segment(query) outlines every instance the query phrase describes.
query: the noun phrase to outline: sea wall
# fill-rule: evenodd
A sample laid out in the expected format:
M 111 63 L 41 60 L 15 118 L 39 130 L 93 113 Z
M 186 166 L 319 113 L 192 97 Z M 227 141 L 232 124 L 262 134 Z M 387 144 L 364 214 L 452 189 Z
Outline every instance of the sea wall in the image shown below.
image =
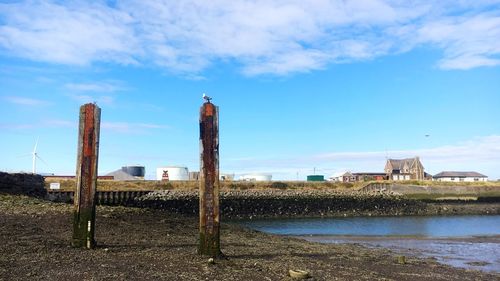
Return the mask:
M 224 218 L 256 218 L 279 217 L 316 217 L 325 216 L 329 217 L 348 216 L 396 216 L 419 215 L 461 215 L 500 214 L 500 201 L 489 202 L 477 200 L 473 201 L 455 200 L 425 202 L 421 200 L 409 199 L 404 196 L 393 195 L 382 193 L 370 193 L 302 190 L 303 191 L 283 190 L 246 190 L 244 191 L 224 191 L 220 193 L 220 212 Z M 196 216 L 199 212 L 199 200 L 197 191 L 166 190 L 162 191 L 97 191 L 97 203 L 101 205 L 119 205 L 135 207 L 162 209 L 177 213 Z M 46 198 L 53 201 L 66 202 L 71 203 L 75 192 L 59 191 L 49 191 Z
M 406 199 L 400 196 L 384 195 L 385 194 L 373 195 L 316 191 L 254 191 L 237 191 L 221 192 L 220 201 L 221 214 L 227 218 L 287 217 L 328 216 L 385 215 L 412 215 L 421 213 L 426 208 L 426 204 L 419 201 Z M 164 191 L 155 191 L 136 199 L 135 205 L 140 207 L 157 208 L 186 214 L 197 215 L 199 208 L 198 194 L 194 192 Z
M 31 196 L 38 196 L 43 197 L 46 193 L 44 186 L 44 178 L 41 176 L 36 174 L 18 173 L 10 173 L 0 172 L 0 192 L 15 194 L 23 194 Z

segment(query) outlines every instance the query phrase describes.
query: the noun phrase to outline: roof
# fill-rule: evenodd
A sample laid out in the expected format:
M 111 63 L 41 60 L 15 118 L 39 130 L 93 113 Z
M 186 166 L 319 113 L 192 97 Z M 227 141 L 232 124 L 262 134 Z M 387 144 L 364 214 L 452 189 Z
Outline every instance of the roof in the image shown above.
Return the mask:
M 466 172 L 460 171 L 444 171 L 434 175 L 434 178 L 453 177 L 473 177 L 478 178 L 480 177 L 485 178 L 488 176 L 479 173 L 477 172 L 470 171 Z
M 375 176 L 379 175 L 382 176 L 386 176 L 386 173 L 384 172 L 355 172 L 357 173 L 353 173 L 353 175 L 371 175 Z
M 388 159 L 388 163 L 389 161 L 393 169 L 394 170 L 402 170 L 406 162 L 408 166 L 408 167 L 412 167 L 416 160 L 418 160 L 418 156 L 414 158 L 396 159 Z
M 120 169 L 113 172 L 107 174 L 106 176 L 113 176 L 115 180 L 135 180 L 137 179 L 133 176 L 125 172 Z

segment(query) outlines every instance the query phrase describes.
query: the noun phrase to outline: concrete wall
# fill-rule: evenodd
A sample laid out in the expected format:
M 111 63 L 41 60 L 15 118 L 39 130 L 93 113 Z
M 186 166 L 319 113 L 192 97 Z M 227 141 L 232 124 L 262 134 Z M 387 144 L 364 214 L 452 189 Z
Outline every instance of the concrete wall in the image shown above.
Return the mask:
M 363 188 L 361 191 L 366 192 L 380 191 L 387 192 L 393 192 L 401 194 L 418 194 L 422 193 L 431 194 L 464 194 L 486 192 L 500 191 L 500 186 L 476 186 L 456 185 L 450 186 L 446 185 L 440 186 L 431 186 L 409 185 L 400 184 L 392 183 L 371 183 Z
M 12 174 L 8 173 L 0 172 L 0 192 L 6 193 L 17 194 L 23 194 L 33 196 L 43 196 L 47 193 L 44 187 L 44 178 L 41 176 L 36 174 L 16 173 Z

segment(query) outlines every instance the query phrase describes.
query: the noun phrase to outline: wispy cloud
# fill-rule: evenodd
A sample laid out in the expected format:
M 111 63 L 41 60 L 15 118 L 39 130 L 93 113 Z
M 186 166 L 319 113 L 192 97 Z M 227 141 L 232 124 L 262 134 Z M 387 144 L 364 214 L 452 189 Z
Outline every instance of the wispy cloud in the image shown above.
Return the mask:
M 109 62 L 121 64 L 153 64 L 190 77 L 204 77 L 197 74 L 217 62 L 233 62 L 241 66 L 242 72 L 248 75 L 271 74 L 284 75 L 295 72 L 304 72 L 324 68 L 330 64 L 373 59 L 384 55 L 409 51 L 420 46 L 429 46 L 443 51 L 443 57 L 437 64 L 444 69 L 468 69 L 476 67 L 499 65 L 500 5 L 498 1 L 481 0 L 475 1 L 403 1 L 381 0 L 351 1 L 272 1 L 268 0 L 246 1 L 153 1 L 123 0 L 108 6 L 107 1 L 35 1 L 0 4 L 0 46 L 10 54 L 39 61 L 76 65 L 87 65 L 97 62 Z
M 95 102 L 99 104 L 112 105 L 115 103 L 116 97 L 115 93 L 122 91 L 126 91 L 127 88 L 122 81 L 104 81 L 81 83 L 68 83 L 63 86 L 68 91 L 67 96 L 76 101 L 82 103 Z
M 72 93 L 67 95 L 67 96 L 81 104 L 86 103 L 92 103 L 94 102 L 98 104 L 113 105 L 115 101 L 115 97 L 114 96 L 106 95 L 98 95 L 80 94 L 76 94 Z
M 279 158 L 255 157 L 231 159 L 223 159 L 226 170 L 241 172 L 270 172 L 280 174 L 288 174 L 288 178 L 294 178 L 295 173 L 313 173 L 312 167 L 318 167 L 318 171 L 327 175 L 339 170 L 368 171 L 382 171 L 387 157 L 392 158 L 406 158 L 419 156 L 423 162 L 428 171 L 439 171 L 453 169 L 475 170 L 485 165 L 497 167 L 500 163 L 500 136 L 493 136 L 479 137 L 460 143 L 432 148 L 423 149 L 383 151 L 353 152 L 336 152 L 319 154 L 311 156 L 297 155 L 293 158 Z M 496 177 L 500 177 L 496 168 L 486 172 L 497 173 Z
M 146 123 L 140 123 L 118 122 L 102 122 L 101 127 L 103 130 L 107 130 L 119 133 L 134 134 L 139 134 L 144 133 L 150 130 L 159 129 L 168 129 L 170 126 L 156 124 Z
M 46 106 L 51 104 L 51 103 L 45 100 L 31 98 L 15 96 L 7 96 L 3 98 L 8 102 L 9 102 L 13 104 L 25 106 Z
M 122 84 L 121 82 L 115 81 L 112 81 L 108 82 L 104 82 L 82 83 L 71 83 L 65 84 L 65 88 L 72 91 L 81 92 L 93 92 L 110 93 L 120 91 L 122 91 L 126 89 Z

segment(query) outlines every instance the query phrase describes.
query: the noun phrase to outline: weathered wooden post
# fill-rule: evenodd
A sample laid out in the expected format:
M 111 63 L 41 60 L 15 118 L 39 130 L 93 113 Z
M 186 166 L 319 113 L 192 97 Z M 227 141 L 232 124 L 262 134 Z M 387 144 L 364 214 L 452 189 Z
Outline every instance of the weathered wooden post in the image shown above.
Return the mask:
M 220 229 L 219 225 L 220 221 L 219 210 L 219 142 L 218 119 L 218 107 L 211 103 L 209 98 L 207 97 L 205 102 L 200 109 L 200 187 L 199 191 L 200 213 L 200 233 L 199 254 L 206 255 L 215 258 L 221 256 L 220 245 Z
M 78 151 L 76 171 L 76 189 L 74 201 L 74 207 L 73 236 L 72 245 L 75 247 L 84 247 L 90 249 L 95 247 L 96 243 L 94 238 L 95 226 L 96 189 L 97 183 L 98 155 L 99 148 L 100 118 L 101 109 L 94 104 L 89 103 L 81 106 L 80 111 L 78 145 Z

